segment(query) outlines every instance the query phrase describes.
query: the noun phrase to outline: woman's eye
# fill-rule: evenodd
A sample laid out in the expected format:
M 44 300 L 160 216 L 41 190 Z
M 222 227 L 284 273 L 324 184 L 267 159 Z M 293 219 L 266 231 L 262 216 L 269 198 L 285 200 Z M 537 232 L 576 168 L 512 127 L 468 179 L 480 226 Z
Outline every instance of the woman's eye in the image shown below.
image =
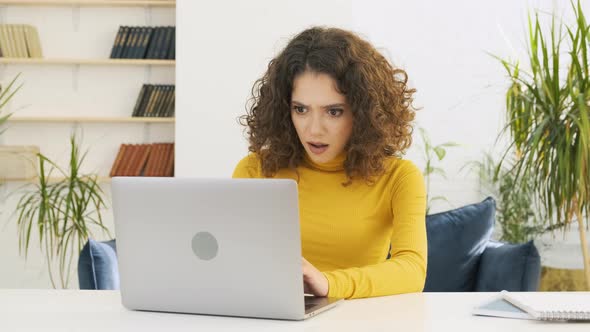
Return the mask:
M 296 113 L 300 113 L 301 114 L 305 112 L 305 111 L 304 107 L 298 106 L 294 106 L 293 109 Z
M 334 108 L 336 109 L 331 109 L 328 111 L 331 116 L 340 116 L 343 112 L 343 110 L 338 108 Z

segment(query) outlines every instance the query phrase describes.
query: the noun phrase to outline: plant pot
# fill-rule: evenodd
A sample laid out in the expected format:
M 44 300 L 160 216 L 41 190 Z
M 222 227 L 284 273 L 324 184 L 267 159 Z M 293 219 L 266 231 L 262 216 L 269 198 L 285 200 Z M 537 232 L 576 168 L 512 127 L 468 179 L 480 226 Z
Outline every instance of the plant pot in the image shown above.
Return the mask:
M 535 240 L 535 244 L 539 251 L 541 258 L 542 270 L 539 291 L 589 291 L 585 281 L 583 256 L 581 252 L 580 243 L 580 237 L 578 231 L 578 226 L 575 221 L 564 230 L 556 230 L 554 234 L 547 233 Z M 588 233 L 587 237 L 590 242 L 590 237 Z
M 562 269 L 543 266 L 541 273 L 541 279 L 539 289 L 539 291 L 586 291 L 590 290 L 586 286 L 584 269 Z

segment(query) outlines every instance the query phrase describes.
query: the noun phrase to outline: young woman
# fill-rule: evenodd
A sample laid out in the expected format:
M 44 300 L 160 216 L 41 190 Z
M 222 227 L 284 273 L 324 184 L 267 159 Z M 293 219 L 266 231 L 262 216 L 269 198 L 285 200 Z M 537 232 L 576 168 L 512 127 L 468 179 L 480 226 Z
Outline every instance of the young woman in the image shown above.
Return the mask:
M 407 75 L 403 70 L 394 68 L 372 45 L 350 32 L 334 28 L 313 27 L 294 37 L 280 54 L 270 62 L 264 76 L 255 83 L 247 115 L 240 117 L 249 137 L 249 155 L 239 162 L 233 174 L 234 178 L 290 178 L 298 181 L 305 292 L 313 295 L 347 298 L 369 297 L 422 291 L 426 277 L 427 247 L 425 224 L 426 196 L 422 174 L 414 164 L 400 157 L 410 145 L 414 110 L 411 104 L 414 90 L 407 87 Z

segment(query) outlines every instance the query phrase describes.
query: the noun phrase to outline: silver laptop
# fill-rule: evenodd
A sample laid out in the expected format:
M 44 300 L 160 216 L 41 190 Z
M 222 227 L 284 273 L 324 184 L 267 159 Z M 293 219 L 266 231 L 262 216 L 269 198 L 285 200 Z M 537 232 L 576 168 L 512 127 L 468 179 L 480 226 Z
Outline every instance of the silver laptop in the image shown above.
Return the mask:
M 282 179 L 204 179 L 182 178 L 116 177 L 112 181 L 113 204 L 119 266 L 122 304 L 129 309 L 138 310 L 297 320 L 305 319 L 334 306 L 340 299 L 304 296 L 303 283 L 297 183 L 292 180 Z

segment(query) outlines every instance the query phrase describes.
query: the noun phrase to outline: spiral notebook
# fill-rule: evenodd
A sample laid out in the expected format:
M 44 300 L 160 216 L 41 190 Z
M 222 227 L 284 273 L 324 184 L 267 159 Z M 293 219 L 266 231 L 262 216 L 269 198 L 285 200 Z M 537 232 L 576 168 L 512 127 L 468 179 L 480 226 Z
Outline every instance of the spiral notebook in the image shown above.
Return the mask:
M 529 314 L 534 319 L 555 321 L 553 320 L 564 321 L 574 320 L 577 321 L 586 321 L 590 322 L 590 292 L 519 292 L 517 293 L 502 291 L 501 295 L 503 299 L 516 307 Z

